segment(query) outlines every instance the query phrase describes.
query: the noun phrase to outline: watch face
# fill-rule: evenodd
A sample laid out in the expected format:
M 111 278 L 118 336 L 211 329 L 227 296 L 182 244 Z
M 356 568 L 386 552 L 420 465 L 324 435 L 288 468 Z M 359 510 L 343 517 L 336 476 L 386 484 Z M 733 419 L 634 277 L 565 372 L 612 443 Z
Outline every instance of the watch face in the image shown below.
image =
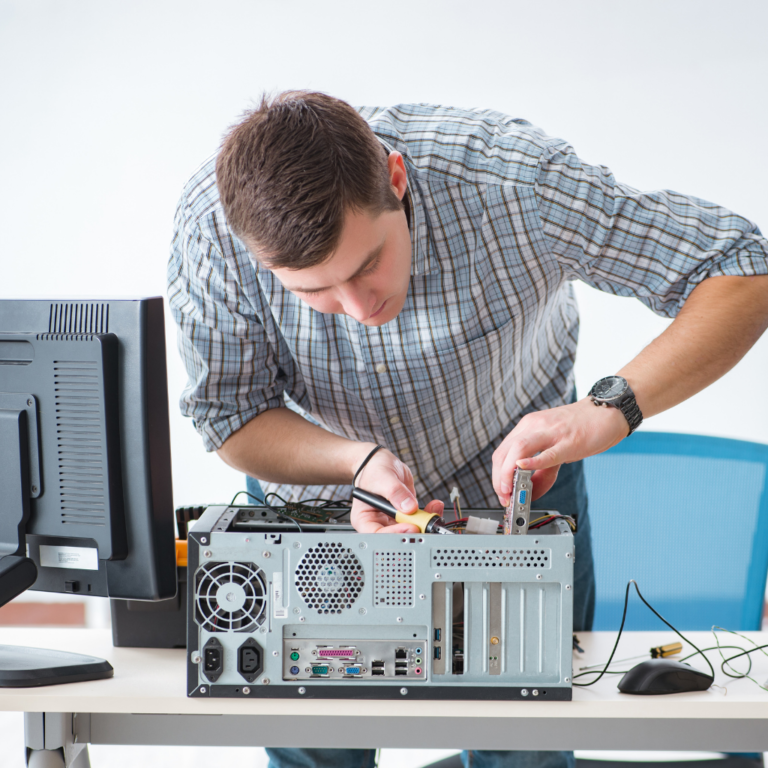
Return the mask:
M 602 400 L 612 400 L 620 396 L 625 390 L 627 386 L 627 382 L 623 377 L 615 376 L 609 376 L 597 382 L 593 389 L 593 396 Z

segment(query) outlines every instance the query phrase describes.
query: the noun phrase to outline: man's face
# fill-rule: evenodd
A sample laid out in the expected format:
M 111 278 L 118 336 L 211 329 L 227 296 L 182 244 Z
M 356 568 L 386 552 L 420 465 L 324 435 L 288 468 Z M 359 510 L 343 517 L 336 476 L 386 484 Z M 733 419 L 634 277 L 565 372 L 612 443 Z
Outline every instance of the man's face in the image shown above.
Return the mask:
M 366 212 L 348 212 L 345 218 L 339 245 L 328 260 L 317 266 L 296 270 L 281 267 L 271 270 L 284 287 L 314 309 L 322 313 L 345 314 L 367 326 L 379 326 L 394 319 L 404 306 L 410 282 L 411 258 L 411 240 L 404 209 L 372 215 Z M 395 192 L 401 200 L 407 187 L 404 165 L 400 154 L 394 151 L 389 157 L 390 177 Z

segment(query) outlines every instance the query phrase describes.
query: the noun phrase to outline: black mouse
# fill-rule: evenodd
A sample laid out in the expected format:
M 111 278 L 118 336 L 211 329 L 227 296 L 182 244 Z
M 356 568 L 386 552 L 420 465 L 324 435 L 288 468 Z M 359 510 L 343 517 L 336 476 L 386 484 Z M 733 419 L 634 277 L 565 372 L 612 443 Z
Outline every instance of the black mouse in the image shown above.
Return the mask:
M 713 682 L 714 678 L 710 675 L 700 671 L 682 662 L 666 658 L 648 660 L 636 665 L 624 675 L 618 685 L 619 690 L 624 693 L 642 695 L 654 695 L 707 690 Z

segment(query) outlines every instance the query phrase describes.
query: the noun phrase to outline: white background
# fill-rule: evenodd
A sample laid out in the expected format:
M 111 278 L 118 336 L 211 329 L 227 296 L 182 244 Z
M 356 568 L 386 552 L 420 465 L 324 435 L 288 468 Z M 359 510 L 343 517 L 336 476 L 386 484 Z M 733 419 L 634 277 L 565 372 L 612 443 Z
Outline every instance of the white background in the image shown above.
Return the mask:
M 166 263 L 175 203 L 186 178 L 217 146 L 223 132 L 262 92 L 302 87 L 322 90 L 359 105 L 419 101 L 493 108 L 524 117 L 572 143 L 586 161 L 610 166 L 618 179 L 643 189 L 670 188 L 722 203 L 768 228 L 767 157 L 768 5 L 757 0 L 721 2 L 650 0 L 639 2 L 384 2 L 169 2 L 0 1 L 0 6 L 0 238 L 0 293 L 5 296 L 164 295 Z M 646 428 L 768 441 L 768 338 L 764 338 L 731 374 L 688 402 L 647 422 Z M 615 372 L 668 324 L 633 299 L 618 299 L 578 285 L 583 325 L 576 372 L 580 396 L 598 377 Z M 180 417 L 175 403 L 185 378 L 168 328 L 175 503 L 227 501 L 243 481 L 214 455 L 206 455 L 190 423 Z
M 640 188 L 669 188 L 716 201 L 768 227 L 768 105 L 768 4 L 760 0 L 644 0 L 632 3 L 599 0 L 390 2 L 132 0 L 128 2 L 65 0 L 0 0 L 0 295 L 58 297 L 165 294 L 165 270 L 173 213 L 182 185 L 199 163 L 216 149 L 224 129 L 264 91 L 298 88 L 319 89 L 361 105 L 416 101 L 494 108 L 529 120 L 572 143 L 586 161 L 610 166 L 618 179 Z M 768 441 L 768 336 L 725 378 L 678 408 L 648 421 L 646 428 Z M 580 396 L 598 378 L 619 368 L 668 325 L 634 300 L 615 298 L 578 286 L 583 325 L 576 373 Z M 175 504 L 227 501 L 243 485 L 241 477 L 203 449 L 198 435 L 178 414 L 176 399 L 185 379 L 168 326 Z M 101 762 L 115 767 L 171 757 L 169 751 L 112 750 Z M 173 751 L 177 765 L 208 765 L 210 755 L 200 750 Z M 427 755 L 390 753 L 383 765 L 418 765 Z M 263 754 L 248 759 L 263 766 Z

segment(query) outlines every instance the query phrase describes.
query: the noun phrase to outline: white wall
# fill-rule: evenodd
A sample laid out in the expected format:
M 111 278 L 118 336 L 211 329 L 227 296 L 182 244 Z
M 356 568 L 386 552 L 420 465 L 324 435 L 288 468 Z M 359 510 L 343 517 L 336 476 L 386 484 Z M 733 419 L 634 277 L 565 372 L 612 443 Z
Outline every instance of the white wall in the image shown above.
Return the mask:
M 164 274 L 175 201 L 186 178 L 216 146 L 224 129 L 264 90 L 314 87 L 357 103 L 420 101 L 491 107 L 524 117 L 569 140 L 585 160 L 609 165 L 620 179 L 641 188 L 667 187 L 719 202 L 758 221 L 767 232 L 768 47 L 765 42 L 768 5 L 755 1 L 648 0 L 620 4 L 609 0 L 481 3 L 394 1 L 388 3 L 219 0 L 215 2 L 0 0 L 0 294 L 5 296 L 164 295 Z M 763 338 L 735 370 L 707 391 L 646 424 L 650 428 L 768 441 L 768 406 L 765 395 L 768 372 L 768 338 Z M 667 325 L 637 302 L 603 295 L 585 287 L 579 290 L 583 321 L 577 376 L 580 395 L 601 375 L 614 372 Z M 226 501 L 241 485 L 241 478 L 204 450 L 194 430 L 177 415 L 175 399 L 185 380 L 169 328 L 175 503 Z

